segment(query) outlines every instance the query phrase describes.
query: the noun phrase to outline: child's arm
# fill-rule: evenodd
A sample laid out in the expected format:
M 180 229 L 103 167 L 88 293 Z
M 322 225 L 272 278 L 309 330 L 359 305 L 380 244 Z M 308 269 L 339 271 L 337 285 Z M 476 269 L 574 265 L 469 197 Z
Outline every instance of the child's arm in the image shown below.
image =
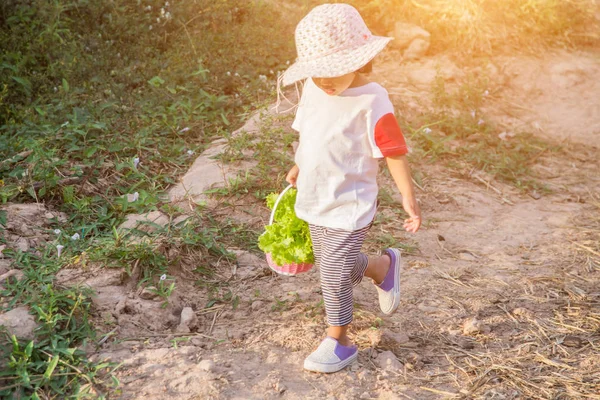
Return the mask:
M 396 156 L 386 157 L 386 161 L 390 172 L 402 196 L 403 209 L 409 214 L 409 218 L 404 221 L 404 227 L 406 231 L 414 233 L 418 230 L 421 224 L 421 211 L 415 196 L 415 192 L 411 176 L 411 172 L 406 155 L 402 155 L 400 156 Z

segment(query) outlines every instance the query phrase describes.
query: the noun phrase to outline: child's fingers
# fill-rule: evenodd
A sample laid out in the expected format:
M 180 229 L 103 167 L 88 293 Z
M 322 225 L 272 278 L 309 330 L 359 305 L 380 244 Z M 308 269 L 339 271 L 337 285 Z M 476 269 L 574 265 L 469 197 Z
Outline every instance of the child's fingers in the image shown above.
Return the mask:
M 421 224 L 421 222 L 420 218 L 412 218 L 412 217 L 405 220 L 403 226 L 404 227 L 406 231 L 413 233 L 417 232 Z

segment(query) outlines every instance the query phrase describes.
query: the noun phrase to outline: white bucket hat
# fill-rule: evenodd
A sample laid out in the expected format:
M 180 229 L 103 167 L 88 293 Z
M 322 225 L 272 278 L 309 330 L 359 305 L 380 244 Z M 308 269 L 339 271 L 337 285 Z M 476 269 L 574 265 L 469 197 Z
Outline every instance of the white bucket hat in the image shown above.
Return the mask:
M 358 11 L 350 5 L 338 3 L 336 4 L 323 4 L 312 9 L 299 23 L 296 28 L 295 36 L 298 58 L 283 74 L 283 86 L 311 77 L 336 77 L 356 71 L 373 59 L 387 44 L 392 38 L 372 35 Z

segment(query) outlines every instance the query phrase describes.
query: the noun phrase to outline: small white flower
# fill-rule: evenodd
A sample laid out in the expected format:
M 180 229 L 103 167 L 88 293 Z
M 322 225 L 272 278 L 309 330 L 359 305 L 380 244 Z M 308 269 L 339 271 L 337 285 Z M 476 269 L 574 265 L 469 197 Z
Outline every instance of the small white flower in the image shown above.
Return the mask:
M 148 5 L 145 9 L 148 11 L 151 11 L 152 10 L 152 6 Z
M 76 233 L 71 236 L 71 240 L 75 241 L 80 239 L 80 235 L 77 233 Z
M 139 198 L 139 193 L 137 192 L 132 193 L 134 194 L 127 194 L 127 201 L 131 203 L 137 201 Z
M 59 90 L 57 89 L 59 88 L 55 87 L 53 88 L 54 92 L 57 92 Z
M 164 274 L 160 276 L 160 281 L 162 281 L 166 280 L 167 276 L 168 275 Z
M 433 131 L 431 129 L 427 127 L 428 128 L 424 128 L 423 131 L 425 134 L 429 134 Z
M 267 80 L 267 77 L 264 75 L 259 75 L 259 79 L 264 82 L 268 81 Z
M 190 149 L 191 150 L 187 150 L 187 154 L 190 155 L 190 156 L 194 154 L 194 151 Z
M 134 168 L 137 168 L 140 162 L 140 161 L 139 157 L 135 157 L 133 160 Z
M 64 247 L 63 245 L 58 245 L 56 246 L 57 252 L 57 256 L 60 258 L 62 251 Z
M 189 131 L 190 129 L 189 127 L 185 127 L 179 131 L 179 133 L 183 133 Z
M 153 27 L 151 24 L 149 27 L 149 30 L 152 30 L 153 28 Z
M 505 141 L 509 139 L 510 138 L 514 137 L 516 135 L 512 132 L 503 132 L 498 135 L 498 136 L 501 140 Z
M 160 19 L 158 16 L 156 19 L 157 24 L 158 23 L 160 23 Z
M 240 76 L 239 73 L 235 72 L 237 73 L 234 73 L 234 76 L 239 77 Z
M 486 124 L 484 123 L 486 122 L 482 119 L 480 119 L 477 124 L 480 125 Z
M 474 118 L 475 118 L 476 114 L 476 112 L 477 111 L 473 110 L 470 112 L 471 117 Z
M 487 90 L 485 90 L 483 94 L 484 96 L 488 96 L 489 95 L 489 91 Z
M 61 231 L 60 229 L 54 229 L 54 234 L 59 235 L 60 235 Z
M 238 98 L 239 96 L 238 92 L 237 94 L 236 92 L 234 95 L 235 98 Z
M 163 16 L 164 18 L 165 14 L 165 9 L 163 8 L 161 8 L 160 12 L 161 16 Z
M 227 76 L 231 76 L 231 72 L 229 71 L 227 71 L 226 74 Z
M 289 65 L 290 63 L 290 62 L 288 59 L 286 62 L 286 65 Z
M 269 71 L 272 76 L 274 73 L 274 72 L 275 71 L 271 70 Z
M 168 21 L 172 19 L 172 16 L 170 12 L 166 12 L 165 15 L 165 19 Z
M 169 7 L 170 3 L 168 1 L 166 2 L 165 3 L 165 7 Z

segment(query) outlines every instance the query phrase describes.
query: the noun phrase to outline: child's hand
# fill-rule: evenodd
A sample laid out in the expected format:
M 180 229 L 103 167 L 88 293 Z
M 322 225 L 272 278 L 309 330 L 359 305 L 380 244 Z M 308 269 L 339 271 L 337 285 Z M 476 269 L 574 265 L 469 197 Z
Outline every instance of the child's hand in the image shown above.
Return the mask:
M 299 167 L 295 164 L 290 171 L 288 173 L 286 177 L 286 181 L 294 187 L 296 187 L 297 178 L 299 173 Z
M 403 207 L 405 211 L 409 214 L 409 218 L 405 219 L 403 226 L 406 231 L 413 233 L 417 232 L 420 227 L 422 221 L 420 208 L 415 198 L 403 198 Z

